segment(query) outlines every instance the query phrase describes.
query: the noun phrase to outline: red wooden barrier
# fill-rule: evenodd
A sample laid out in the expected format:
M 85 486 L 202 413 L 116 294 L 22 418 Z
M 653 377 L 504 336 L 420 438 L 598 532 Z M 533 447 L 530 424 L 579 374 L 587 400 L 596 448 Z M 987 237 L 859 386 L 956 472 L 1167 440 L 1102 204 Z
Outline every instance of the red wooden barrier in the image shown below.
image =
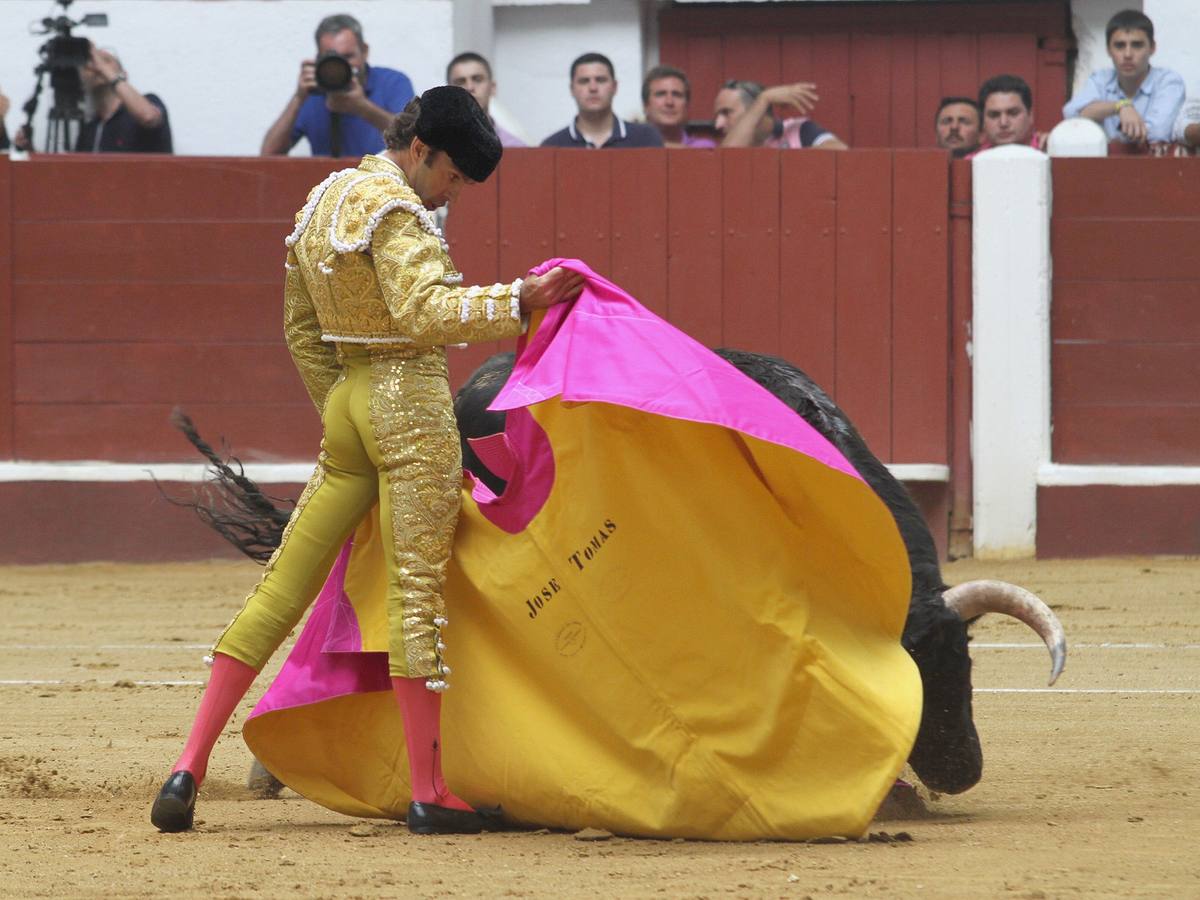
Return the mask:
M 1200 222 L 1200 167 L 1194 160 L 1121 158 L 1105 160 L 1058 160 L 1054 162 L 1052 350 L 1053 458 L 1059 463 L 1200 464 L 1200 399 L 1200 261 L 1195 252 L 1195 235 Z
M 447 226 L 454 257 L 470 282 L 508 281 L 547 257 L 578 256 L 702 342 L 778 354 L 802 366 L 845 407 L 883 461 L 949 464 L 948 165 L 941 151 L 822 152 L 649 150 L 600 153 L 530 149 L 508 153 L 495 179 L 463 192 Z M 184 406 L 209 438 L 228 437 L 245 461 L 312 460 L 319 435 L 318 421 L 283 345 L 281 332 L 282 242 L 307 191 L 335 165 L 329 160 L 139 158 L 107 156 L 0 160 L 0 261 L 10 256 L 0 281 L 0 460 L 196 461 L 194 453 L 166 422 L 173 406 Z M 0 508 L 17 509 L 36 496 L 42 508 L 37 519 L 10 516 L 0 561 L 185 558 L 212 553 L 213 543 L 183 537 L 200 529 L 186 515 L 169 512 L 146 483 L 78 485 L 64 482 L 0 484 Z M 917 497 L 944 547 L 948 491 L 936 484 L 917 486 Z M 455 385 L 501 345 L 490 344 L 450 353 Z M 97 531 L 61 544 L 53 523 L 68 515 L 91 517 Z M 160 516 L 176 517 L 163 530 L 149 523 Z

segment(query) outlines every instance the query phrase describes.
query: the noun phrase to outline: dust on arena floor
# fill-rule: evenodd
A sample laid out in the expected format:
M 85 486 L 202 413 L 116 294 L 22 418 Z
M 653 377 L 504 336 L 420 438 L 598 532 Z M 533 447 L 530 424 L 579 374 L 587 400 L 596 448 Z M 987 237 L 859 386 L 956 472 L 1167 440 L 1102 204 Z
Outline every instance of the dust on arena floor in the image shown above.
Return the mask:
M 228 562 L 146 566 L 105 564 L 0 568 L 0 894 L 7 897 L 570 896 L 961 897 L 1200 897 L 1200 852 L 1196 851 L 1200 792 L 1200 559 L 1123 559 L 1119 560 L 951 564 L 948 581 L 995 576 L 1031 587 L 1057 609 L 1072 643 L 1066 672 L 1054 689 L 1045 690 L 1047 660 L 1026 629 L 1003 619 L 982 622 L 975 632 L 976 718 L 985 746 L 985 775 L 979 787 L 959 797 L 924 797 L 924 809 L 886 810 L 872 827 L 875 841 L 826 844 L 670 842 L 614 838 L 590 841 L 550 831 L 417 839 L 399 825 L 342 818 L 287 792 L 281 800 L 257 800 L 243 785 L 250 758 L 237 733 L 249 700 L 217 747 L 193 834 L 158 835 L 147 822 L 149 801 L 178 751 L 206 673 L 199 658 L 258 575 L 253 564 Z

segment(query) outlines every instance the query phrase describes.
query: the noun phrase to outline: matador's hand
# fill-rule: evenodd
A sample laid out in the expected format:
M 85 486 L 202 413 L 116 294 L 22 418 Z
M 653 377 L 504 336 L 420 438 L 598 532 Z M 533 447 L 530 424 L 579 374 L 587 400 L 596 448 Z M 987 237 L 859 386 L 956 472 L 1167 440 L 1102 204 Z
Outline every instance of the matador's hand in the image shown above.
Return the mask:
M 540 276 L 530 276 L 525 279 L 520 294 L 520 304 L 523 314 L 538 309 L 544 309 L 557 303 L 576 299 L 583 287 L 583 276 L 575 271 L 556 266 Z

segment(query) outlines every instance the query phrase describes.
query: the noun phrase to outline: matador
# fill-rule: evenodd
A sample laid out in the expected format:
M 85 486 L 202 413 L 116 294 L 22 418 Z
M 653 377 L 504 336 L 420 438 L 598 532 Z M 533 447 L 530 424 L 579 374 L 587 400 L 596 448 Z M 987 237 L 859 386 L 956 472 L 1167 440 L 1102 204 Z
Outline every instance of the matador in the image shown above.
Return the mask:
M 448 789 L 441 771 L 440 694 L 448 685 L 441 628 L 445 623 L 442 589 L 461 500 L 460 444 L 449 389 L 445 345 L 518 336 L 529 313 L 579 294 L 581 276 L 560 268 L 505 284 L 464 287 L 431 211 L 454 199 L 464 186 L 486 180 L 503 153 L 490 121 L 465 89 L 447 86 L 430 89 L 399 113 L 385 135 L 387 150 L 364 158 L 358 167 L 333 173 L 310 192 L 287 243 L 284 318 L 286 343 L 324 424 L 318 463 L 257 586 L 213 647 L 211 675 L 184 750 L 152 806 L 151 821 L 161 832 L 191 829 L 196 799 L 214 743 L 251 683 L 317 595 L 343 543 L 362 519 L 377 507 L 386 552 L 389 673 L 404 724 L 412 790 L 407 825 L 414 833 L 473 833 L 482 828 L 481 816 Z

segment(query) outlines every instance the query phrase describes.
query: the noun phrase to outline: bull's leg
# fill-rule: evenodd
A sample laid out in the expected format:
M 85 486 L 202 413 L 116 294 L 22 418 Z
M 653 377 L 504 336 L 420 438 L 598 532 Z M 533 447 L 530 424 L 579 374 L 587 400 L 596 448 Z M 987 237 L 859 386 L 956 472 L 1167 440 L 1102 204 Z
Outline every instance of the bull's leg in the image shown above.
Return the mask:
M 264 767 L 265 766 L 256 758 L 253 762 L 247 777 L 247 787 L 261 799 L 277 799 L 285 785 Z

